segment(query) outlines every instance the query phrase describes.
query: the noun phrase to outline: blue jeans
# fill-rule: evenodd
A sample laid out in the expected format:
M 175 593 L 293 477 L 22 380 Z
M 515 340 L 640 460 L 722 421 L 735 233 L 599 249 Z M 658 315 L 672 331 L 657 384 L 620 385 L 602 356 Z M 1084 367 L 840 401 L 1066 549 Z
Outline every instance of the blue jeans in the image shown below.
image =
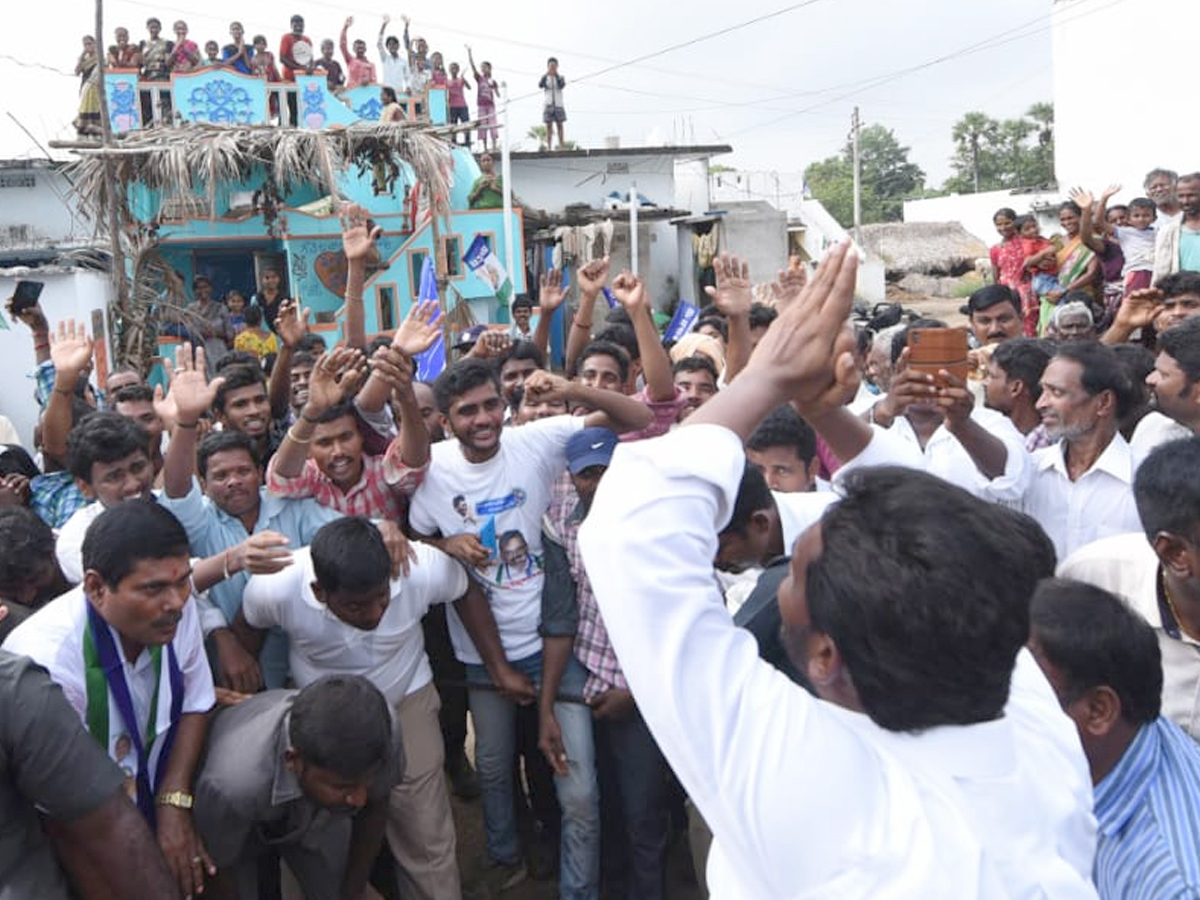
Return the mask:
M 591 711 L 586 705 L 557 702 L 555 709 L 569 761 L 569 774 L 555 777 L 558 800 L 562 809 L 562 834 L 560 892 L 561 900 L 597 900 L 599 889 L 600 822 Z M 480 780 L 488 853 L 493 862 L 512 863 L 520 857 L 513 807 L 512 769 L 514 756 L 515 704 L 493 691 L 469 689 L 469 699 L 476 735 L 476 765 Z M 563 675 L 560 692 L 581 695 L 587 672 L 572 656 Z M 540 653 L 509 663 L 538 683 L 541 676 L 542 658 Z M 467 663 L 467 683 L 489 684 L 485 666 Z

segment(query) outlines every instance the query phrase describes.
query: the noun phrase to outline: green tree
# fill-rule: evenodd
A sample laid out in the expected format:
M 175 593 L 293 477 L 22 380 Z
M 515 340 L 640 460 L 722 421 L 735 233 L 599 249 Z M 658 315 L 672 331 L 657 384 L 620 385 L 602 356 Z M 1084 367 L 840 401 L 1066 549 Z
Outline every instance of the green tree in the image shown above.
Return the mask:
M 1025 144 L 1026 140 L 1036 128 L 1035 124 L 1025 119 L 1010 119 L 1000 123 L 996 141 L 998 151 L 998 157 L 1002 167 L 1003 187 L 1020 188 L 1026 186 L 1025 178 L 1030 175 L 1028 161 L 1031 154 Z
M 547 130 L 544 124 L 532 126 L 528 129 L 526 137 L 536 140 L 539 150 L 546 150 L 547 144 Z M 565 140 L 559 149 L 572 150 L 580 149 L 575 141 L 569 140 Z
M 864 223 L 901 220 L 903 200 L 921 192 L 924 182 L 924 172 L 907 158 L 911 148 L 900 144 L 893 131 L 881 125 L 876 124 L 861 128 L 859 138 L 860 153 L 862 218 Z M 841 154 L 810 165 L 805 169 L 805 180 L 810 191 L 844 227 L 853 225 L 853 145 L 848 141 Z
M 1032 105 L 1025 113 L 1025 117 L 1035 125 L 1036 145 L 1034 149 L 1034 165 L 1031 171 L 1029 183 L 1033 185 L 1049 184 L 1055 182 L 1054 159 L 1054 105 L 1048 102 L 1040 102 Z
M 994 179 L 996 165 L 994 148 L 999 136 L 1000 123 L 981 112 L 969 112 L 953 126 L 952 137 L 956 145 L 956 153 L 952 164 L 960 178 L 970 177 L 974 192 L 990 188 L 989 182 Z

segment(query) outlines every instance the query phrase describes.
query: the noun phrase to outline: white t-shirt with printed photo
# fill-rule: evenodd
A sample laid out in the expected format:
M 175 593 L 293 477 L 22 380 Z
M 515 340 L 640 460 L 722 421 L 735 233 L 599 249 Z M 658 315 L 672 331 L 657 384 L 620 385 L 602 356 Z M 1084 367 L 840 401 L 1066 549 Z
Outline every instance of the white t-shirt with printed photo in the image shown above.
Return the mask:
M 474 532 L 493 555 L 487 566 L 471 569 L 471 574 L 486 590 L 507 659 L 519 660 L 540 651 L 538 629 L 544 573 L 542 560 L 541 521 L 550 503 L 552 486 L 566 467 L 565 445 L 572 434 L 584 427 L 584 418 L 563 415 L 504 430 L 497 453 L 484 463 L 468 463 L 457 441 L 445 441 L 433 445 L 429 470 L 413 498 L 409 521 L 417 533 L 451 535 Z M 483 662 L 453 609 L 447 611 L 451 641 L 459 661 L 477 664 Z

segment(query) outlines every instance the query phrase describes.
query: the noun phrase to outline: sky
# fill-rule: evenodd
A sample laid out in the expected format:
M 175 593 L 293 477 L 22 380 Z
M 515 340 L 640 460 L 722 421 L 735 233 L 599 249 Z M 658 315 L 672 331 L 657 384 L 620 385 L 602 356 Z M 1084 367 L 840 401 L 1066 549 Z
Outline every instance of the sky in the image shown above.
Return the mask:
M 185 18 L 193 40 L 227 42 L 229 21 L 239 17 L 249 35 L 264 34 L 275 53 L 293 12 L 303 14 L 310 38 L 336 38 L 347 14 L 356 17 L 350 35 L 367 39 L 372 55 L 383 12 L 391 13 L 397 31 L 401 12 L 412 17 L 412 33 L 466 68 L 465 43 L 508 85 L 512 139 L 518 149 L 535 149 L 526 131 L 541 120 L 541 95 L 536 86 L 549 54 L 557 57 L 565 79 L 566 137 L 591 148 L 616 135 L 624 147 L 651 144 L 731 144 L 734 152 L 712 161 L 742 169 L 791 173 L 839 151 L 847 139 L 853 107 L 859 106 L 863 123 L 890 127 L 934 186 L 951 174 L 952 124 L 967 111 L 978 110 L 1000 119 L 1021 115 L 1033 102 L 1052 99 L 1050 20 L 1052 0 L 1008 0 L 1000 4 L 958 0 L 749 0 L 737 4 L 698 0 L 685 4 L 653 0 L 613 0 L 603 5 L 527 0 L 511 3 L 459 0 L 405 9 L 367 8 L 361 0 L 261 0 L 250 7 L 236 0 L 105 0 L 103 46 L 111 45 L 113 28 L 124 24 L 139 41 L 147 16 L 160 17 L 168 37 L 173 19 Z M 0 105 L 0 159 L 45 157 L 37 144 L 72 137 L 79 79 L 72 75 L 82 35 L 95 31 L 95 5 L 83 0 L 7 1 L 0 39 L 0 76 L 5 87 Z

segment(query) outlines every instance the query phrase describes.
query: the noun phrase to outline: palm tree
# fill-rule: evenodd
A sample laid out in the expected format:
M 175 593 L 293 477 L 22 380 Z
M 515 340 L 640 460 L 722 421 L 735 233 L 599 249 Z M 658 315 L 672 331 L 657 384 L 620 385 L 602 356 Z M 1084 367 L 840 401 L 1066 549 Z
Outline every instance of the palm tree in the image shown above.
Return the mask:
M 1054 181 L 1054 107 L 1052 103 L 1046 102 L 1034 103 L 1026 112 L 1025 116 L 1036 124 L 1036 128 L 1038 139 L 1038 155 L 1040 159 L 1040 174 L 1044 173 L 1047 181 Z
M 976 193 L 980 191 L 981 173 L 981 153 L 984 143 L 992 143 L 998 138 L 999 123 L 980 112 L 969 112 L 953 126 L 952 139 L 968 152 L 971 161 L 974 189 Z

